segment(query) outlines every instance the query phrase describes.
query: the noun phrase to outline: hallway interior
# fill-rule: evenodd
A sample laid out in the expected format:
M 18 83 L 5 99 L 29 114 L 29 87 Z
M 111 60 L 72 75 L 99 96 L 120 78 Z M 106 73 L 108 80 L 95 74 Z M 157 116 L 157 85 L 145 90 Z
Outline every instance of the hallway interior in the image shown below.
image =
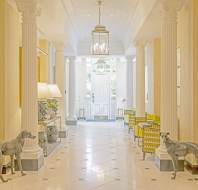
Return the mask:
M 198 0 L 0 0 L 0 145 L 0 190 L 170 190 L 198 190 L 198 16 Z M 12 170 L 16 168 L 16 174 L 11 175 Z M 171 176 L 172 171 L 175 171 L 175 176 Z M 146 160 L 142 159 L 146 153 Z M 23 170 L 27 175 L 23 177 Z
M 148 155 L 146 161 L 142 161 L 142 154 L 141 149 L 136 146 L 132 140 L 131 135 L 128 134 L 128 128 L 124 126 L 123 121 L 118 121 L 116 122 L 79 122 L 77 126 L 70 128 L 69 137 L 63 142 L 61 144 L 58 149 L 46 159 L 45 166 L 38 172 L 26 172 L 29 174 L 21 178 L 19 172 L 12 177 L 10 173 L 7 177 L 12 179 L 9 183 L 1 184 L 0 190 L 33 190 L 31 189 L 40 190 L 115 190 L 166 190 L 167 188 L 177 190 L 197 190 L 198 180 L 196 176 L 192 177 L 189 172 L 179 172 L 176 180 L 171 180 L 171 172 L 160 172 L 154 164 L 152 156 Z

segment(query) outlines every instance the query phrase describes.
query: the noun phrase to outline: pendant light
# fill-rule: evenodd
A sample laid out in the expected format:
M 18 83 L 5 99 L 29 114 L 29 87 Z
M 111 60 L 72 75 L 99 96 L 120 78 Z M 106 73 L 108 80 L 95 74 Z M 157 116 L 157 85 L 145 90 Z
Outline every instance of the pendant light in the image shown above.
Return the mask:
M 109 31 L 107 31 L 105 26 L 101 24 L 101 9 L 102 1 L 100 0 L 98 1 L 99 13 L 99 22 L 95 27 L 92 32 L 92 38 L 91 51 L 92 55 L 109 55 Z

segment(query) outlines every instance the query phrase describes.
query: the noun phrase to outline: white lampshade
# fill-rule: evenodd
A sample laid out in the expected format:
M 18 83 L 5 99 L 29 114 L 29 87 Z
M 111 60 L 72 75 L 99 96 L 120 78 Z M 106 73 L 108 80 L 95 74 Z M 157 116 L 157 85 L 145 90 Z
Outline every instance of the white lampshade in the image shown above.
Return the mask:
M 59 88 L 56 84 L 48 84 L 48 87 L 50 91 L 52 97 L 55 98 L 61 98 L 62 96 L 62 95 Z
M 38 83 L 38 99 L 43 99 L 52 98 L 52 96 L 49 89 L 48 85 L 45 83 Z

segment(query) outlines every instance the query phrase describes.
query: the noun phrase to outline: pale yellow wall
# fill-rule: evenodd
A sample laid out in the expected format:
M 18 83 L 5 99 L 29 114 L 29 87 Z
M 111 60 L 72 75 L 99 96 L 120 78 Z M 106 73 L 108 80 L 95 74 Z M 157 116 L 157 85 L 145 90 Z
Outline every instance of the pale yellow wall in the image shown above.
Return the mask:
M 6 19 L 5 24 L 6 28 L 5 41 L 6 39 L 5 48 L 5 71 L 6 75 L 5 82 L 5 88 L 6 116 L 6 121 L 5 138 L 7 139 L 11 138 L 16 137 L 16 134 L 18 134 L 20 130 L 20 115 L 19 94 L 19 53 L 20 35 L 19 30 L 21 26 L 19 20 L 19 15 L 17 10 L 16 10 L 11 6 L 7 3 L 6 4 Z
M 179 139 L 183 141 L 193 140 L 192 139 L 191 133 L 192 135 L 192 80 L 191 53 L 190 41 L 191 23 L 191 15 L 190 17 L 191 10 L 189 6 L 185 6 L 180 12 L 178 16 L 178 34 L 177 45 L 179 49 L 180 47 L 181 69 L 181 76 L 180 81 L 181 86 L 180 95 L 180 105 L 178 109 L 179 113 L 180 126 L 179 127 Z
M 185 20 L 190 22 L 185 24 L 189 27 L 188 36 L 186 39 L 186 43 L 188 46 L 186 45 L 186 49 L 184 49 L 184 52 L 188 52 L 187 49 L 189 47 L 189 53 L 188 66 L 190 70 L 189 79 L 188 79 L 190 82 L 188 88 L 186 85 L 186 91 L 185 95 L 188 95 L 188 91 L 192 92 L 188 98 L 188 108 L 186 103 L 186 111 L 187 115 L 185 115 L 186 119 L 187 120 L 190 116 L 189 123 L 185 122 L 183 126 L 181 129 L 182 134 L 181 135 L 182 140 L 186 140 L 198 143 L 198 20 L 197 22 L 198 14 L 198 1 L 196 0 L 191 0 L 189 5 L 186 10 L 190 14 L 185 18 L 189 17 L 189 20 Z M 192 164 L 197 165 L 196 158 L 192 155 L 188 155 L 187 160 Z M 183 27 L 183 33 L 185 33 L 187 29 Z M 183 46 L 185 43 L 182 43 Z M 185 71 L 188 72 L 188 69 Z
M 197 21 L 198 15 L 198 0 L 191 0 L 188 5 L 183 8 L 179 14 L 178 25 L 178 46 L 181 50 L 181 95 L 180 116 L 180 140 L 198 142 L 198 25 Z
M 154 114 L 160 116 L 160 89 L 161 77 L 160 73 L 161 69 L 160 70 L 161 60 L 161 40 L 159 39 L 154 39 L 152 45 L 153 43 L 153 66 L 154 82 Z
M 192 42 L 192 55 L 193 73 L 193 129 L 192 133 L 193 141 L 197 143 L 198 143 L 198 0 L 192 0 Z
M 68 61 L 65 61 L 65 87 L 66 93 L 65 97 L 66 95 L 65 100 L 65 113 L 66 111 L 65 115 L 67 116 L 69 112 L 69 65 Z
M 0 140 L 4 139 L 5 131 L 4 133 L 5 121 L 5 86 L 5 75 L 4 71 L 5 69 L 5 0 L 1 0 L 0 3 L 0 21 L 1 25 L 0 34 L 0 68 Z
M 17 10 L 16 10 L 4 0 L 0 0 L 0 13 L 1 27 L 0 34 L 1 38 L 0 49 L 1 56 L 0 57 L 0 100 L 1 104 L 0 105 L 0 124 L 1 122 L 0 131 L 0 135 L 1 139 L 9 139 L 15 137 L 20 130 L 20 118 L 19 95 L 19 38 L 19 29 L 20 25 L 19 20 L 19 16 Z
M 39 73 L 40 82 L 48 82 L 48 73 L 49 63 L 48 61 L 49 57 L 48 59 L 49 46 L 49 42 L 45 39 L 40 39 L 39 42 L 39 46 L 40 50 L 41 50 L 39 54 L 40 60 L 40 65 L 39 63 L 40 69 L 39 67 L 40 75 Z

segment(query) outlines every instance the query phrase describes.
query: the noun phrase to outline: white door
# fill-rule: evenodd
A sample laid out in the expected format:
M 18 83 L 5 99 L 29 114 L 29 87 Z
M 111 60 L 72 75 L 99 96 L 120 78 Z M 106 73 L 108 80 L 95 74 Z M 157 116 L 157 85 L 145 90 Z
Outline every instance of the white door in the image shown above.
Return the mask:
M 110 76 L 108 73 L 104 74 L 100 74 L 94 73 L 92 75 L 92 93 L 91 102 L 92 100 L 91 109 L 92 119 L 97 120 L 106 120 L 110 119 Z

